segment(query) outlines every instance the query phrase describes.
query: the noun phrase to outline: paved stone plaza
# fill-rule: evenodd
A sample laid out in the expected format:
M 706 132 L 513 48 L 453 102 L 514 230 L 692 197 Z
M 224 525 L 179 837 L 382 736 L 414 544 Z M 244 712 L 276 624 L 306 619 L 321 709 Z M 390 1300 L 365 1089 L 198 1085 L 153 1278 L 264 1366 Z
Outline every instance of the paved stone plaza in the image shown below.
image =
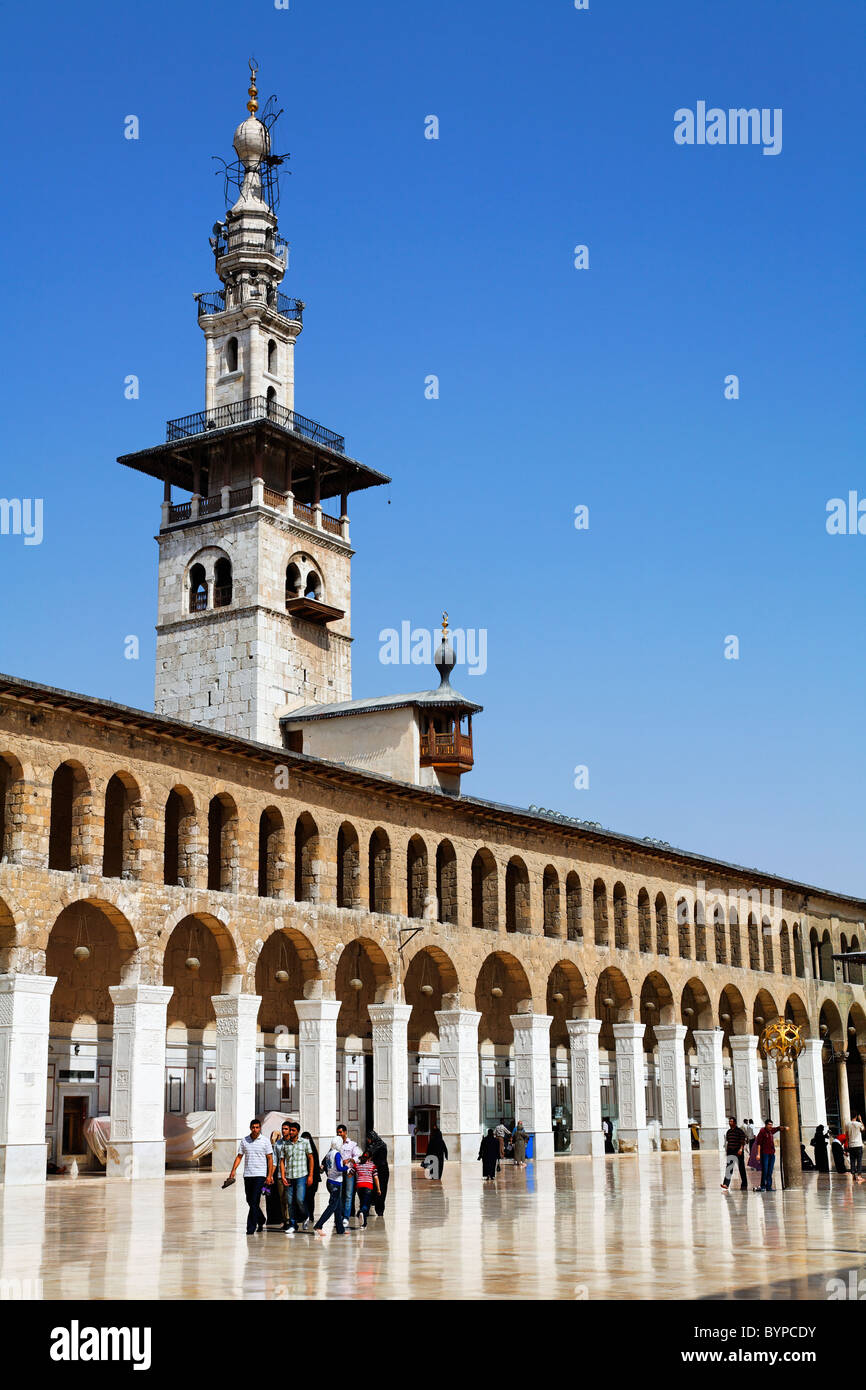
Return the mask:
M 286 1237 L 276 1229 L 251 1238 L 244 1235 L 243 1185 L 221 1191 L 222 1175 L 169 1173 L 164 1182 L 108 1183 L 100 1177 L 49 1180 L 45 1187 L 2 1191 L 0 1279 L 7 1292 L 40 1278 L 45 1299 L 274 1299 L 279 1298 L 592 1300 L 726 1298 L 828 1298 L 827 1280 L 866 1275 L 866 1188 L 853 1188 L 850 1179 L 805 1174 L 803 1189 L 771 1194 L 720 1192 L 720 1159 L 714 1154 L 635 1157 L 557 1160 L 519 1171 L 506 1167 L 494 1186 L 481 1183 L 480 1168 L 447 1164 L 442 1186 L 427 1181 L 416 1167 L 393 1172 L 386 1219 L 340 1238 Z

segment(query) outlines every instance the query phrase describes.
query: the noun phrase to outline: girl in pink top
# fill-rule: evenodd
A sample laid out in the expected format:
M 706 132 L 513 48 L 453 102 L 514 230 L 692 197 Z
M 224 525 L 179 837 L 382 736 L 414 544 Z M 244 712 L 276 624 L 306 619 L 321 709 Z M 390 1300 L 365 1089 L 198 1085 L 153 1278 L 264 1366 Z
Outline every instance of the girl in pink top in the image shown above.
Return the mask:
M 357 1190 L 359 1206 L 359 1213 L 362 1219 L 363 1228 L 367 1228 L 369 1208 L 375 1192 L 378 1196 L 380 1191 L 376 1165 L 371 1161 L 368 1153 L 364 1152 L 356 1166 L 357 1172 Z

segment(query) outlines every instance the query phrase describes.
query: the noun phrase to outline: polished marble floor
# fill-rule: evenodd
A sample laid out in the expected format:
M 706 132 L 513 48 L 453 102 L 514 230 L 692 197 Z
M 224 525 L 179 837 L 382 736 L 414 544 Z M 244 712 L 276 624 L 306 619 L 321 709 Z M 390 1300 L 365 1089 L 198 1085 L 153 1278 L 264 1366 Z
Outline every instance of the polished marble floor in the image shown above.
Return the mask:
M 651 1155 L 646 1158 L 560 1159 L 518 1170 L 506 1166 L 494 1185 L 481 1182 L 480 1165 L 447 1164 L 442 1185 L 428 1182 L 416 1166 L 393 1174 L 385 1220 L 372 1219 L 367 1230 L 319 1241 L 310 1236 L 287 1238 L 277 1230 L 246 1238 L 242 1183 L 222 1191 L 222 1175 L 171 1173 L 159 1182 L 107 1183 L 102 1177 L 50 1178 L 44 1188 L 0 1189 L 0 1288 L 51 1299 L 259 1299 L 344 1297 L 358 1299 L 562 1299 L 827 1298 L 827 1280 L 854 1272 L 866 1280 L 866 1184 L 856 1187 L 849 1178 L 804 1174 L 804 1189 L 766 1194 L 720 1191 L 720 1161 L 715 1154 Z

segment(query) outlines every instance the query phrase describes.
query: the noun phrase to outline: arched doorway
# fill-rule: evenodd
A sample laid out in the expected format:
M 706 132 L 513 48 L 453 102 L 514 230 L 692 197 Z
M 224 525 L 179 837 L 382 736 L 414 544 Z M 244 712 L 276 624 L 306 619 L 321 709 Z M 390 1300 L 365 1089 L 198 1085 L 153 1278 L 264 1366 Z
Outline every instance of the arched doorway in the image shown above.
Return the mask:
M 515 1069 L 513 1044 L 514 1034 L 510 1018 L 532 999 L 532 992 L 526 972 L 516 957 L 507 952 L 495 952 L 486 958 L 479 972 L 476 984 L 475 1007 L 481 1014 L 479 1029 L 482 1128 L 494 1128 L 503 1118 L 506 1123 L 513 1122 L 515 1099 L 514 1091 Z
M 451 960 L 441 948 L 431 946 L 419 950 L 409 963 L 404 982 L 404 999 L 412 1009 L 407 1028 L 408 1062 L 408 1097 L 410 1116 L 418 1109 L 436 1107 L 437 1115 L 441 1102 L 441 1072 L 439 1050 L 439 1028 L 435 1013 L 443 1009 L 443 997 L 454 994 L 458 988 L 457 973 Z
M 295 1001 L 307 998 L 307 985 L 318 977 L 317 953 L 307 938 L 299 930 L 286 928 L 272 933 L 265 943 L 256 963 L 255 992 L 261 999 L 258 1015 L 259 1064 L 257 1072 L 256 1108 L 258 1112 L 278 1111 L 301 1116 L 301 1095 L 298 1047 L 299 1022 Z
M 384 1002 L 393 982 L 391 970 L 382 948 L 372 939 L 359 937 L 347 944 L 341 953 L 336 972 L 335 991 L 340 1007 L 337 1022 L 337 1121 L 346 1124 L 351 1135 L 363 1137 L 374 1125 L 374 1074 L 372 1025 L 368 1009 L 371 1004 Z

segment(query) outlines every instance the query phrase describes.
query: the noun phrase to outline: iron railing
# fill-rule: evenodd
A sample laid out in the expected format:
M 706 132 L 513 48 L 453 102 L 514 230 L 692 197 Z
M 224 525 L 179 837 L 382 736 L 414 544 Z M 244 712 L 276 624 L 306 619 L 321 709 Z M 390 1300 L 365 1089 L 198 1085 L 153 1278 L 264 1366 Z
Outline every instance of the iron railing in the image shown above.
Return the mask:
M 278 292 L 271 300 L 264 300 L 265 305 L 282 317 L 290 321 L 302 323 L 305 302 Z M 226 305 L 224 291 L 195 295 L 198 318 L 225 312 L 227 308 L 242 307 L 238 305 Z M 257 303 L 255 299 L 246 302 Z
M 229 235 L 228 242 L 224 238 L 219 240 L 214 248 L 214 252 L 217 259 L 237 251 L 247 251 L 262 252 L 280 259 L 285 259 L 284 252 L 288 253 L 288 243 L 278 235 L 268 240 L 255 241 L 243 238 L 234 238 Z
M 168 421 L 166 428 L 166 443 L 207 432 L 260 419 L 267 419 L 280 427 L 341 454 L 345 453 L 345 438 L 328 429 L 319 423 L 281 406 L 267 397 L 259 396 L 245 399 Z

